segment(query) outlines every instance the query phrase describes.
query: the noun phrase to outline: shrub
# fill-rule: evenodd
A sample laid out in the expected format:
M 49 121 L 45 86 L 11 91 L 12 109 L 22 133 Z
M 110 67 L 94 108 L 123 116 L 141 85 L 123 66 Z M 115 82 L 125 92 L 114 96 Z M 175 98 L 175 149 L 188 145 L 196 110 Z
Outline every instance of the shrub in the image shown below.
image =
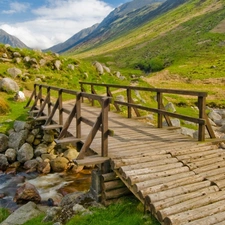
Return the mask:
M 7 102 L 1 97 L 0 98 L 0 115 L 4 115 L 8 113 L 10 110 L 10 108 Z

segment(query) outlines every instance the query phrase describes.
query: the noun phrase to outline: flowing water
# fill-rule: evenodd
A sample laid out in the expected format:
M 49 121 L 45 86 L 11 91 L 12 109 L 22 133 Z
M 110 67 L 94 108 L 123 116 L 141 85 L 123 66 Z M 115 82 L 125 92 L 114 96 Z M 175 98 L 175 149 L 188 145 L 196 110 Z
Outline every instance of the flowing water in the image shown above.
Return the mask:
M 68 173 L 54 173 L 46 175 L 41 175 L 37 173 L 30 173 L 20 172 L 15 175 L 11 174 L 0 174 L 0 207 L 7 208 L 13 211 L 19 207 L 13 200 L 17 189 L 26 182 L 33 184 L 37 189 L 40 195 L 42 200 L 43 205 L 49 198 L 53 199 L 55 204 L 58 204 L 62 198 L 64 196 L 69 193 L 81 191 L 85 192 L 89 190 L 91 181 L 91 170 L 85 169 L 78 173 L 66 172 Z

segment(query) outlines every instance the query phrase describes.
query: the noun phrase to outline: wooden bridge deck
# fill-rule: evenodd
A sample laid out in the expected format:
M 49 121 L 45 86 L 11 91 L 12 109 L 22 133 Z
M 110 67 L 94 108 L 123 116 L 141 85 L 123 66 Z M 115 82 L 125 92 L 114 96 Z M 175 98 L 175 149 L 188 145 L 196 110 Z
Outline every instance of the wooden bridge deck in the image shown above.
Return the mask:
M 186 224 L 188 225 L 225 224 L 225 151 L 211 142 L 206 142 L 202 143 L 183 135 L 172 129 L 159 129 L 135 119 L 128 119 L 123 117 L 117 113 L 109 112 L 109 129 L 114 130 L 114 136 L 109 137 L 108 154 L 110 158 L 112 168 L 120 178 L 133 193 L 158 220 L 162 224 Z M 94 122 L 99 114 L 99 108 L 82 104 L 82 115 Z M 99 131 L 90 147 L 99 154 L 101 154 L 101 137 Z M 81 141 L 85 138 L 90 131 L 92 127 L 82 123 L 82 132 Z M 69 128 L 71 134 L 75 135 L 76 125 L 75 118 Z M 68 102 L 65 108 L 72 109 L 74 102 Z M 64 120 L 68 116 L 65 113 Z M 57 117 L 53 119 L 57 122 Z

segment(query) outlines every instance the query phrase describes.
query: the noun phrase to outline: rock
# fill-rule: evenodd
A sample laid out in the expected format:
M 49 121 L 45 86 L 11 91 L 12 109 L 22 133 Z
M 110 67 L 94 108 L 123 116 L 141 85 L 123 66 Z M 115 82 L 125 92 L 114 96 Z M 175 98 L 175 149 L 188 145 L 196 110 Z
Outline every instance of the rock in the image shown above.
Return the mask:
M 0 91 L 4 91 L 8 93 L 14 93 L 19 91 L 19 87 L 17 83 L 13 80 L 9 78 L 4 78 L 0 80 Z
M 18 151 L 17 154 L 17 160 L 22 163 L 23 163 L 27 161 L 32 159 L 34 155 L 33 148 L 29 143 L 24 143 Z
M 10 133 L 9 137 L 9 141 L 8 146 L 10 148 L 15 148 L 13 149 L 17 150 L 24 144 L 26 139 L 27 139 L 28 134 L 28 130 L 22 130 L 19 132 L 14 132 L 14 131 Z
M 7 136 L 4 134 L 0 133 L 0 153 L 3 152 L 8 148 L 8 144 L 9 140 L 8 136 Z
M 125 99 L 123 95 L 120 95 L 116 96 L 116 101 L 125 102 Z
M 50 161 L 56 158 L 57 156 L 53 154 L 42 154 L 41 157 L 43 160 L 44 161 L 47 159 Z
M 56 60 L 54 64 L 55 69 L 59 71 L 61 68 L 61 64 L 62 64 L 60 60 Z
M 184 127 L 181 127 L 181 134 L 188 136 L 193 137 L 193 136 L 195 132 L 195 130 Z
M 9 68 L 7 71 L 8 75 L 9 73 L 12 78 L 16 78 L 18 75 L 22 75 L 22 71 L 20 69 L 13 67 L 15 68 Z
M 21 54 L 18 52 L 13 52 L 13 56 L 16 58 L 17 57 L 21 57 Z
M 224 124 L 217 130 L 220 132 L 225 133 L 225 124 Z
M 96 62 L 93 63 L 93 64 L 95 67 L 97 71 L 101 76 L 104 72 L 103 66 L 100 64 L 102 63 L 100 63 L 96 61 Z
M 42 67 L 46 65 L 46 60 L 45 59 L 41 59 L 39 62 L 40 66 L 42 66 Z
M 213 122 L 218 121 L 222 119 L 222 116 L 213 110 L 208 114 L 208 116 L 209 118 L 213 120 L 211 121 L 215 121 Z
M 19 102 L 23 102 L 27 100 L 26 99 L 24 93 L 21 91 L 19 91 L 19 93 L 18 91 L 14 97 L 14 100 Z
M 25 162 L 23 168 L 27 170 L 34 171 L 36 171 L 36 169 L 39 163 L 38 162 L 36 159 L 32 159 L 34 160 L 29 160 Z
M 35 186 L 27 182 L 17 189 L 14 199 L 15 202 L 19 204 L 23 204 L 29 202 L 29 201 L 33 201 L 35 203 L 40 203 L 41 199 L 41 198 Z
M 5 155 L 1 154 L 0 155 L 0 170 L 4 171 L 8 168 L 9 164 L 7 160 L 7 157 Z
M 75 192 L 68 194 L 64 196 L 60 203 L 60 206 L 63 207 L 70 205 L 73 205 L 79 203 L 79 201 L 82 195 L 83 197 L 84 193 L 85 192 Z
M 176 109 L 172 102 L 168 102 L 166 106 L 165 105 L 165 110 L 169 111 L 170 112 L 175 113 L 176 111 Z
M 28 202 L 28 203 L 22 206 L 15 211 L 10 215 L 9 216 L 2 224 L 3 225 L 21 225 L 26 223 L 27 221 L 40 215 L 44 213 L 39 209 L 38 209 L 37 205 L 33 202 Z
M 2 56 L 2 58 L 8 58 L 8 55 L 5 53 L 3 53 Z
M 71 160 L 76 159 L 79 154 L 75 148 L 71 148 L 67 150 L 66 150 L 63 155 L 65 155 L 63 156 L 69 160 L 69 161 L 73 161 Z
M 43 137 L 43 141 L 47 143 L 52 143 L 54 140 L 54 134 L 52 133 L 45 133 Z
M 48 149 L 47 145 L 42 143 L 43 144 L 39 144 L 35 150 L 34 154 L 35 154 L 36 157 L 41 156 L 43 154 L 47 154 L 47 149 Z
M 37 65 L 38 63 L 36 59 L 35 58 L 31 58 L 30 61 L 30 63 Z
M 20 121 L 16 120 L 14 123 L 13 127 L 16 132 L 21 132 L 19 131 L 26 130 L 24 129 L 31 127 L 24 121 Z
M 121 76 L 121 74 L 118 70 L 115 74 L 117 78 L 120 78 Z
M 225 119 L 221 119 L 219 120 L 214 120 L 215 124 L 218 126 L 223 126 L 225 123 Z
M 179 119 L 175 118 L 176 119 L 171 119 L 172 126 L 175 127 L 181 127 L 181 123 Z M 163 126 L 168 126 L 166 121 L 163 121 Z
M 73 206 L 73 210 L 75 214 L 80 213 L 87 211 L 87 209 L 85 209 L 82 205 L 78 204 L 76 204 Z
M 105 66 L 103 66 L 103 70 L 108 73 L 112 73 L 111 72 L 110 68 L 109 68 Z
M 58 219 L 61 213 L 62 208 L 60 207 L 51 207 L 53 208 L 49 208 L 47 211 L 45 218 L 43 220 L 43 222 L 47 223 L 45 222 L 56 221 Z
M 67 68 L 74 71 L 75 67 L 73 64 L 68 64 Z
M 23 61 L 26 63 L 30 62 L 30 58 L 31 57 L 27 56 L 25 57 L 24 57 Z
M 17 154 L 15 149 L 11 148 L 10 148 L 6 150 L 5 155 L 7 158 L 8 162 L 12 163 L 16 161 Z
M 65 171 L 68 167 L 68 165 L 69 161 L 66 158 L 62 157 L 58 157 L 50 161 L 51 169 L 52 167 L 53 172 L 61 172 Z
M 38 165 L 38 169 L 37 167 L 38 171 L 39 172 L 45 174 L 46 174 L 50 173 L 51 169 L 50 163 L 45 161 L 42 161 L 44 162 L 40 162 Z
M 21 58 L 17 57 L 18 58 L 15 58 L 16 63 L 18 64 L 22 61 Z
M 35 136 L 31 133 L 29 133 L 27 138 L 26 141 L 27 142 L 30 144 L 32 144 L 34 142 Z

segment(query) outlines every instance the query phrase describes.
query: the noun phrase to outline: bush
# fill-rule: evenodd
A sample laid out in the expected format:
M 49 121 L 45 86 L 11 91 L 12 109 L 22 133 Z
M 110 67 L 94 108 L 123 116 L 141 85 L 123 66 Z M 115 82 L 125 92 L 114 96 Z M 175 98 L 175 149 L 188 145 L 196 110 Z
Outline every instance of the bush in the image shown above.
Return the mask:
M 8 113 L 10 110 L 10 108 L 7 102 L 1 97 L 0 98 L 0 115 L 4 115 Z

